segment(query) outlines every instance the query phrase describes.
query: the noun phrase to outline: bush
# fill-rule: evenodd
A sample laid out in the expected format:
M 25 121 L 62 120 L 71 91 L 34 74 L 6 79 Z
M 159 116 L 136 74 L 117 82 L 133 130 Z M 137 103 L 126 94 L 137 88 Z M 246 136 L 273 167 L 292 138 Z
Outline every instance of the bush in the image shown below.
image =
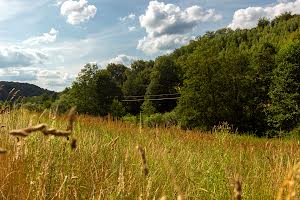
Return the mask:
M 172 112 L 168 112 L 163 114 L 159 113 L 154 114 L 147 117 L 146 116 L 145 123 L 148 127 L 164 126 L 167 127 L 176 126 L 178 123 L 178 119 L 175 112 L 173 110 Z
M 125 115 L 126 113 L 125 108 L 121 102 L 115 99 L 114 99 L 112 103 L 111 108 L 110 114 L 114 117 L 120 118 L 121 117 Z
M 126 122 L 133 124 L 138 124 L 139 122 L 139 118 L 140 117 L 136 116 L 130 114 L 128 114 L 124 116 L 123 115 L 122 119 L 125 123 Z
M 41 105 L 41 104 L 32 103 L 30 102 L 26 102 L 28 103 L 24 103 L 22 106 L 26 109 L 30 111 L 37 112 L 44 112 L 42 111 L 46 109 L 47 108 L 43 108 Z
M 155 127 L 161 125 L 162 125 L 163 121 L 163 115 L 161 113 L 157 113 L 152 115 L 151 115 L 148 117 L 146 117 L 145 122 L 145 124 L 149 127 Z
M 163 121 L 165 126 L 169 127 L 173 126 L 177 126 L 178 124 L 178 118 L 175 111 L 171 111 L 173 112 L 168 112 L 163 114 Z

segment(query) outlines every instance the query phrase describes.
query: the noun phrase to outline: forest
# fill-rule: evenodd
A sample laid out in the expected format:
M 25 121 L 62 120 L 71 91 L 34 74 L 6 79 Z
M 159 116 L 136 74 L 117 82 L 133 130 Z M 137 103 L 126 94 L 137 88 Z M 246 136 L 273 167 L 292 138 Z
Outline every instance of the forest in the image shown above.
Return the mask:
M 110 63 L 105 68 L 101 68 L 91 63 L 85 65 L 70 88 L 65 89 L 51 105 L 61 112 L 65 112 L 75 105 L 79 113 L 100 116 L 109 115 L 126 120 L 134 119 L 142 113 L 149 122 L 177 125 L 184 129 L 192 129 L 211 130 L 216 126 L 225 122 L 240 133 L 248 133 L 260 136 L 275 137 L 299 132 L 300 112 L 300 16 L 289 13 L 285 13 L 270 21 L 262 17 L 255 28 L 233 30 L 225 28 L 212 32 L 208 32 L 169 54 L 164 55 L 152 60 L 137 60 L 128 67 L 121 64 Z

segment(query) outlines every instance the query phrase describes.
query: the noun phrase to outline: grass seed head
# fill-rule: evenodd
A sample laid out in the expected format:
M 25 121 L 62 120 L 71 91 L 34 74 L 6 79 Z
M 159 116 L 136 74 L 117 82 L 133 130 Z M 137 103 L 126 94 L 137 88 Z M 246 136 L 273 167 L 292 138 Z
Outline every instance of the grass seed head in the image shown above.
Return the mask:
M 137 148 L 139 150 L 142 160 L 142 170 L 145 176 L 147 176 L 149 174 L 149 170 L 147 164 L 146 156 L 144 148 L 142 146 L 138 145 Z
M 300 172 L 300 162 L 299 162 L 295 165 L 294 165 L 292 169 L 290 169 L 287 175 L 280 188 L 277 196 L 277 200 L 288 199 L 288 200 L 295 199 L 296 193 L 296 182 L 299 178 Z M 286 194 L 286 198 L 284 198 L 285 191 L 287 191 Z
M 234 185 L 234 199 L 237 200 L 241 200 L 242 198 L 242 185 L 240 180 L 238 179 L 240 178 L 237 178 Z
M 21 129 L 19 130 L 14 130 L 9 132 L 9 134 L 17 137 L 18 136 L 23 137 L 27 137 L 29 134 L 23 130 Z
M 15 88 L 14 88 L 9 92 L 8 97 L 15 91 Z
M 44 135 L 51 135 L 61 137 L 66 137 L 70 135 L 71 133 L 71 131 L 67 131 L 54 129 L 43 129 L 42 132 Z
M 68 125 L 66 130 L 69 131 L 73 131 L 73 127 L 76 117 L 76 107 L 74 107 L 69 111 L 68 118 Z
M 74 137 L 71 142 L 71 149 L 73 149 L 73 150 L 77 148 L 77 141 Z
M 7 150 L 2 148 L 0 148 L 0 156 L 2 154 L 6 154 L 7 152 Z
M 47 125 L 45 124 L 40 124 L 32 127 L 30 127 L 23 129 L 25 132 L 29 134 L 33 132 L 40 131 L 41 131 L 47 128 Z

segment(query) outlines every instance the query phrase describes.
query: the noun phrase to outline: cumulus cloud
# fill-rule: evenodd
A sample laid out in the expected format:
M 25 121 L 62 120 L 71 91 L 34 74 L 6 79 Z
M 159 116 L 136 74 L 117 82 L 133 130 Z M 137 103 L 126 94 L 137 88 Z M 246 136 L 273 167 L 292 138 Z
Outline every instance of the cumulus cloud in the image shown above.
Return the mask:
M 129 14 L 129 15 L 124 17 L 120 17 L 119 19 L 121 22 L 125 22 L 131 20 L 135 20 L 136 16 L 134 13 L 133 13 Z
M 73 76 L 65 72 L 63 72 L 55 70 L 49 70 L 43 69 L 45 70 L 38 70 L 37 74 L 36 75 L 38 81 L 42 83 L 42 85 L 49 87 L 49 86 L 53 88 L 60 87 L 64 87 L 71 84 L 75 78 L 75 76 Z
M 20 67 L 22 68 L 10 68 L 0 69 L 0 79 L 10 81 L 27 82 L 35 84 L 41 87 L 56 90 L 62 90 L 66 85 L 70 85 L 75 78 L 75 76 L 73 76 L 67 73 L 59 71 L 60 70 L 52 70 L 37 68 L 24 68 Z
M 149 54 L 151 54 L 155 53 L 159 51 L 165 51 L 167 52 L 179 46 L 181 46 L 188 43 L 193 37 L 188 36 L 186 35 L 174 34 L 172 35 L 164 35 L 157 37 L 151 37 L 147 36 L 138 42 L 137 48 Z
M 118 55 L 117 57 L 110 59 L 109 63 L 111 63 L 122 64 L 126 66 L 130 66 L 136 59 L 137 61 L 137 58 L 132 56 L 124 55 L 126 54 L 120 54 L 122 55 Z
M 58 6 L 60 6 L 66 1 L 68 0 L 56 0 L 55 4 L 53 5 Z
M 28 82 L 37 80 L 36 73 L 38 72 L 35 70 L 22 69 L 12 68 L 7 68 L 3 69 L 0 69 L 0 78 L 1 80 L 12 81 Z
M 216 13 L 214 9 L 210 9 L 206 10 L 201 7 L 196 5 L 183 9 L 173 4 L 165 4 L 164 2 L 152 1 L 151 0 L 145 13 L 139 17 L 140 26 L 146 29 L 147 36 L 140 40 L 138 44 L 137 48 L 146 52 L 151 52 L 153 53 L 162 50 L 169 50 L 173 49 L 187 41 L 188 36 L 186 34 L 199 24 L 203 22 L 214 21 L 221 20 L 222 16 Z M 154 45 L 154 47 L 150 45 Z
M 43 33 L 41 36 L 31 37 L 24 41 L 23 40 L 23 44 L 28 45 L 33 45 L 46 44 L 51 43 L 56 41 L 58 33 L 60 32 L 53 28 L 50 28 L 52 29 L 48 32 L 50 33 Z
M 104 67 L 108 65 L 109 63 L 122 64 L 126 66 L 130 66 L 135 60 L 137 60 L 139 59 L 133 56 L 129 56 L 124 54 L 121 54 L 113 58 L 100 62 L 99 61 L 99 65 Z
M 245 9 L 240 9 L 236 11 L 235 11 L 232 22 L 229 26 L 230 28 L 235 29 L 239 28 L 244 29 L 252 28 L 256 26 L 259 19 L 265 17 L 271 19 L 273 19 L 281 14 L 285 12 L 290 12 L 293 14 L 299 14 L 300 12 L 300 0 L 292 1 L 293 2 L 281 0 L 278 4 L 272 6 L 258 7 L 249 7 Z
M 42 52 L 38 50 L 34 49 L 18 47 L 19 46 L 11 46 L 7 47 L 0 47 L 0 68 L 17 67 L 27 67 L 36 64 L 43 64 L 48 58 L 48 56 Z
M 87 21 L 95 16 L 97 12 L 97 10 L 96 6 L 88 4 L 88 1 L 84 0 L 75 1 L 71 0 L 68 0 L 63 2 L 61 1 L 60 0 L 61 6 L 61 15 L 67 17 L 67 22 L 73 25 L 77 25 L 83 22 Z
M 186 8 L 185 10 L 181 10 L 181 8 L 173 4 L 166 4 L 162 2 L 155 1 L 151 1 L 147 9 L 145 14 L 140 16 L 139 19 L 141 27 L 145 28 L 149 36 L 153 37 L 165 34 L 177 34 L 184 33 L 190 30 L 194 27 L 201 22 L 205 22 L 210 20 L 214 21 L 218 20 L 222 17 L 214 12 L 216 11 L 212 9 L 205 10 L 197 5 Z

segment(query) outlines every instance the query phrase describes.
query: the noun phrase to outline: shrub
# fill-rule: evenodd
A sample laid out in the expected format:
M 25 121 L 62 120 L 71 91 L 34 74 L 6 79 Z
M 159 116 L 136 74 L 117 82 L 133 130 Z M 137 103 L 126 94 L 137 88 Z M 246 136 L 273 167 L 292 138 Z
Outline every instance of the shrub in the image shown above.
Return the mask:
M 158 113 L 151 115 L 147 117 L 146 116 L 145 123 L 148 127 L 154 127 L 159 126 L 163 124 L 163 115 L 161 113 Z

